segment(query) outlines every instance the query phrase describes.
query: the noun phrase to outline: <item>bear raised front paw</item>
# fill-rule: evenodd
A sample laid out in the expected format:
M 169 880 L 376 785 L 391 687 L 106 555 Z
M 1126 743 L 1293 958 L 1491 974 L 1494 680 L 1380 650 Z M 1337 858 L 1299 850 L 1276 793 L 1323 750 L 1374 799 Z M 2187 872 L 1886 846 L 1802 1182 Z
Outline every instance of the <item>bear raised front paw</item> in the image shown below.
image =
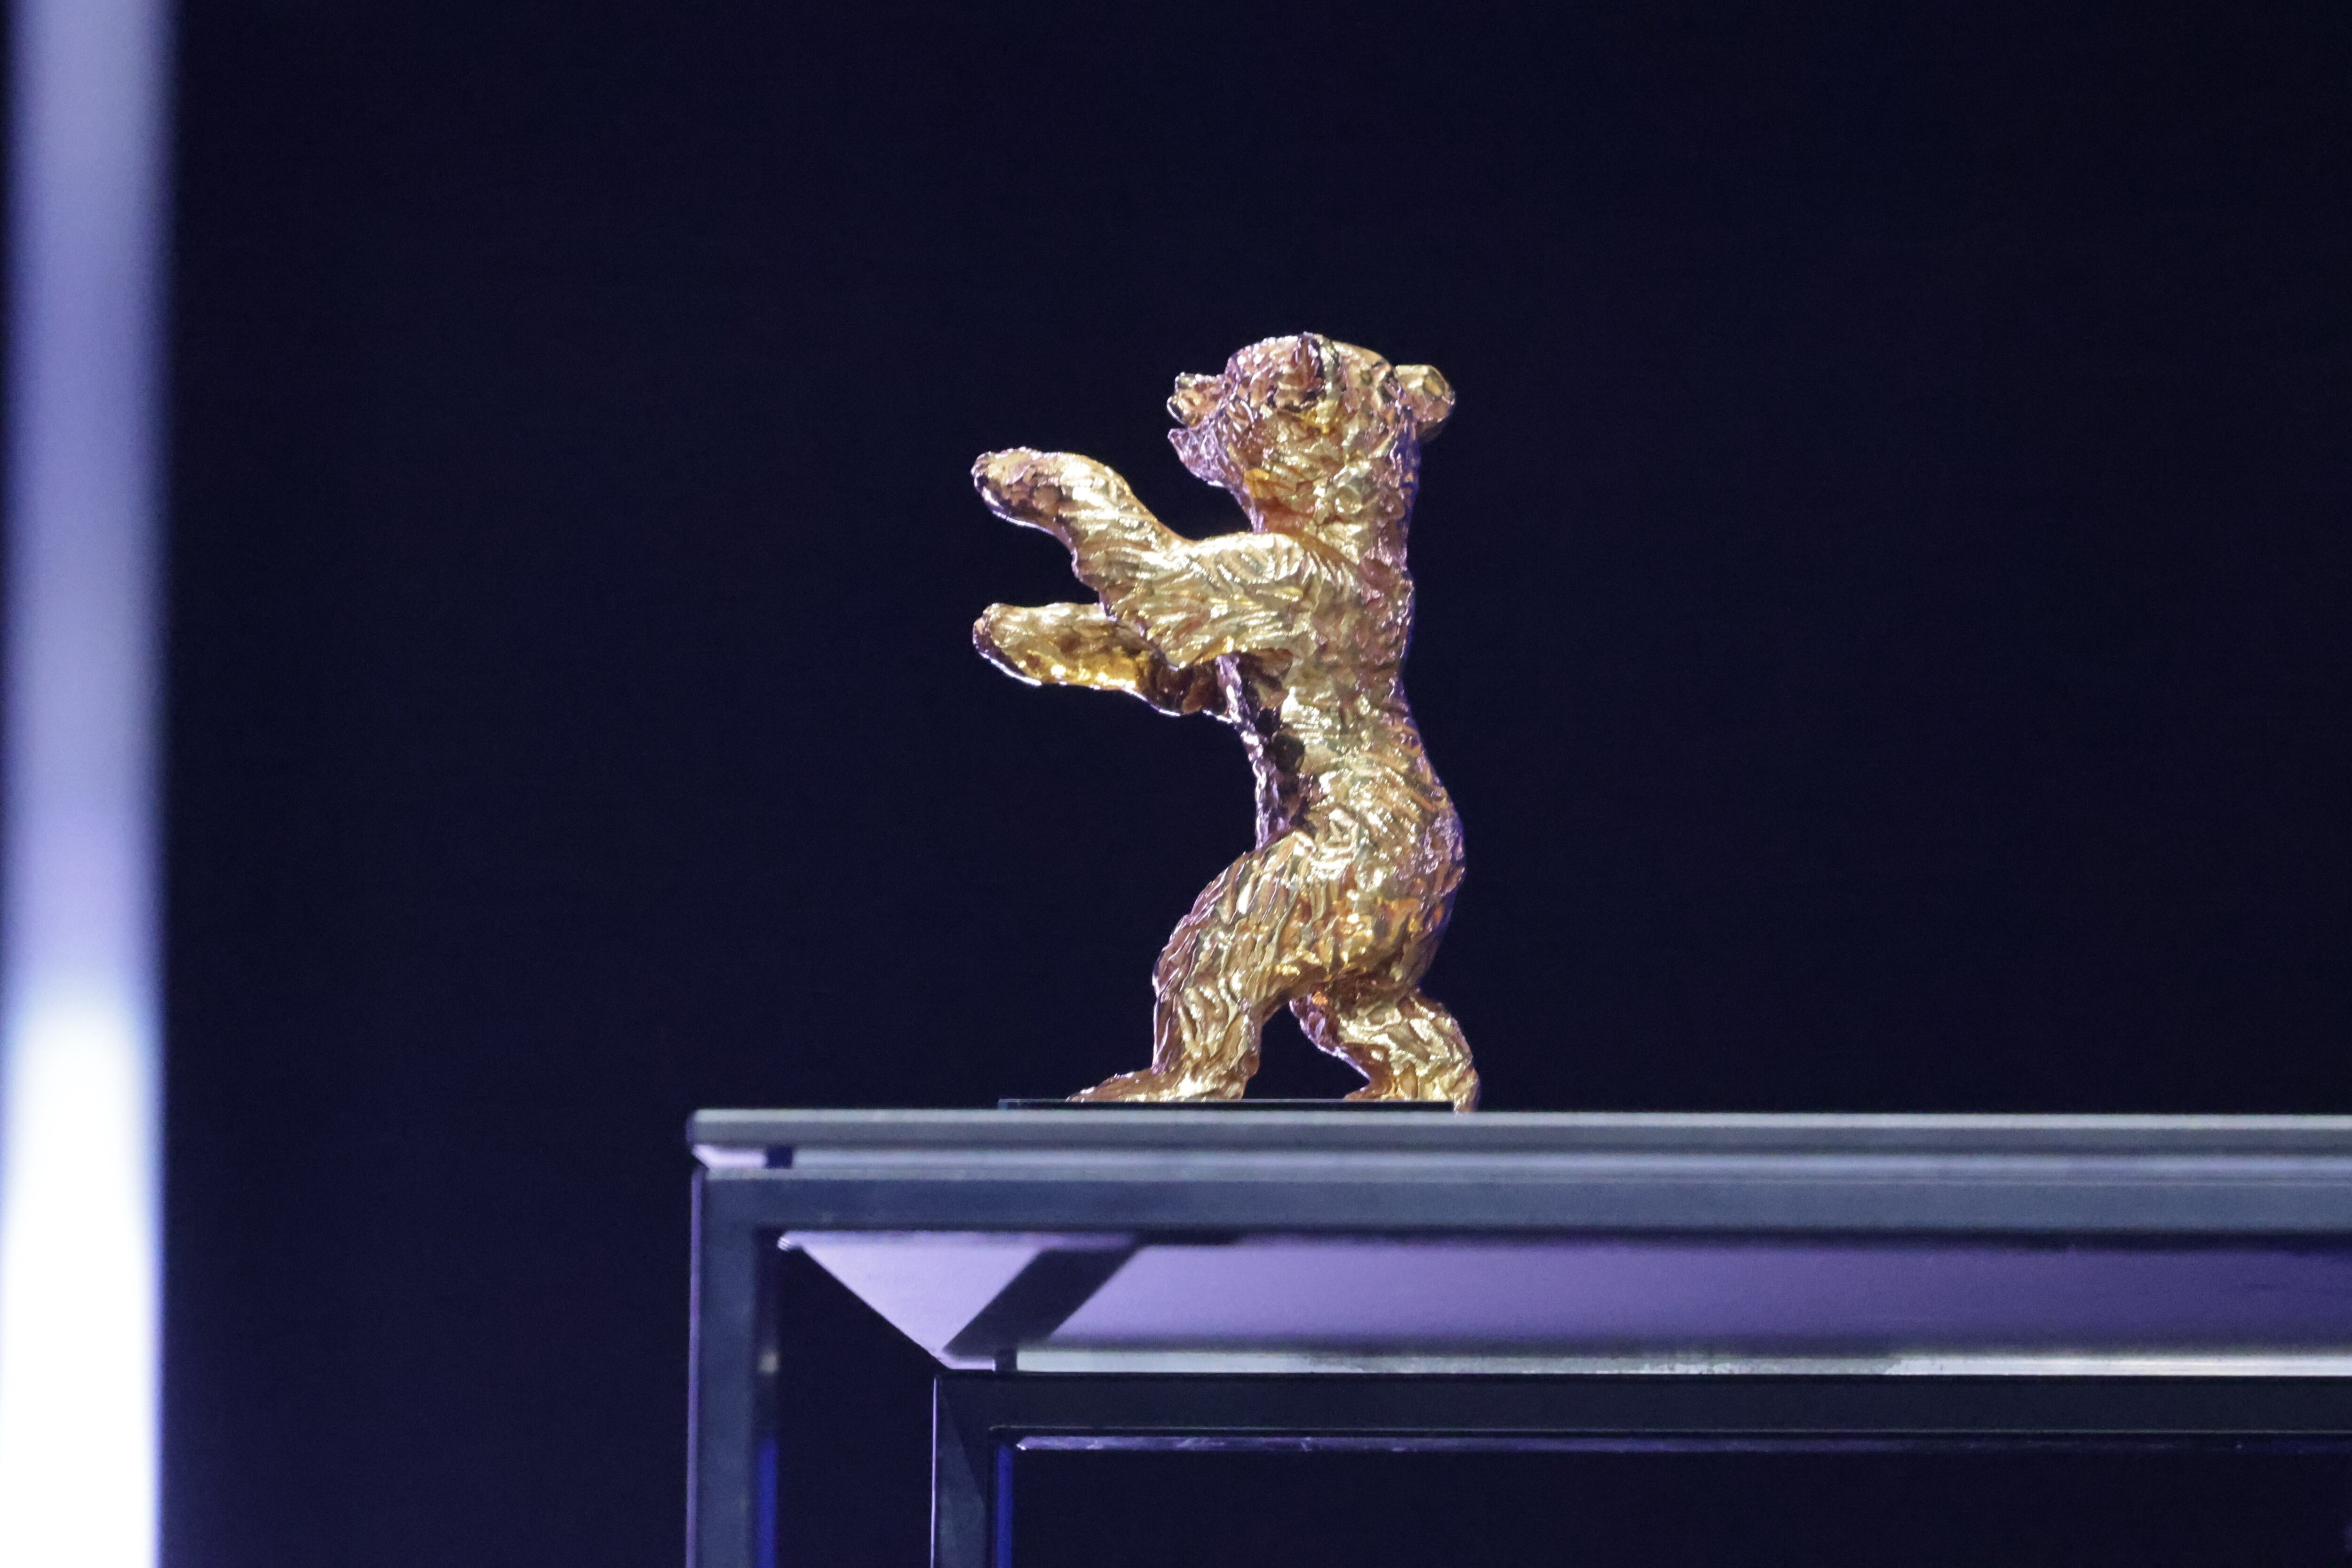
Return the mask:
M 971 473 L 975 487 L 991 510 L 1006 520 L 1054 531 L 1066 498 L 1051 456 L 1024 447 L 982 455 L 975 463 Z

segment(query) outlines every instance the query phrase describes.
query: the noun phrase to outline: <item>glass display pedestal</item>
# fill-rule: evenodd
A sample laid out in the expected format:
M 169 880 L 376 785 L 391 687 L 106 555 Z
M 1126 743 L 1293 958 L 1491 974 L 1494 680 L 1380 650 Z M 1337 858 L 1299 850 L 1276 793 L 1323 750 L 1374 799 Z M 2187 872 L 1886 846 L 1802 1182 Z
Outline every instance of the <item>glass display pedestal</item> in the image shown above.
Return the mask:
M 689 1563 L 695 1568 L 769 1568 L 780 1321 L 772 1282 L 779 1248 L 799 1249 L 938 1361 L 932 1550 L 940 1568 L 1003 1568 L 1009 1561 L 1014 1452 L 1057 1447 L 1721 1448 L 1727 1446 L 2352 1445 L 2352 1119 L 1486 1113 L 1465 1117 L 1333 1110 L 1052 1110 L 982 1111 L 708 1111 L 698 1114 Z

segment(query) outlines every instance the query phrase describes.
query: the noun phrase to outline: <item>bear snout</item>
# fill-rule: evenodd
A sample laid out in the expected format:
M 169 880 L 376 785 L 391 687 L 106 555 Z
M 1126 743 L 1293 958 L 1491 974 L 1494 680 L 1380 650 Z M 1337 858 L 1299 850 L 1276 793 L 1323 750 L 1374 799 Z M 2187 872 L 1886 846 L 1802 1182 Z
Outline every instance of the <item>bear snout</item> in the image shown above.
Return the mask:
M 1166 403 L 1170 416 L 1181 425 L 1189 427 L 1195 426 L 1214 410 L 1226 393 L 1227 384 L 1223 376 L 1195 374 L 1183 374 L 1177 378 L 1173 394 Z

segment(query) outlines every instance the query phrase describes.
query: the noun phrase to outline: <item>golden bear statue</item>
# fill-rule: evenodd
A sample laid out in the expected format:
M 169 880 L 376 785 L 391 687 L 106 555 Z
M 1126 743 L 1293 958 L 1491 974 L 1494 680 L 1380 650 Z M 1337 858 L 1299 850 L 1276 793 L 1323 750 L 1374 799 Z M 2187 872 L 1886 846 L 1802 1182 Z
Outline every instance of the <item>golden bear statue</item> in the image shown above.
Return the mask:
M 1126 691 L 1171 714 L 1212 713 L 1238 731 L 1255 772 L 1257 845 L 1203 890 L 1158 960 L 1153 1062 L 1073 1097 L 1091 1100 L 1237 1100 L 1258 1065 L 1261 1027 L 1287 1005 L 1318 1047 L 1349 1063 L 1368 1080 L 1350 1099 L 1440 1100 L 1472 1110 L 1479 1085 L 1459 1026 L 1418 987 L 1444 933 L 1464 868 L 1461 824 L 1427 758 L 1401 684 L 1413 605 L 1404 552 L 1423 447 L 1448 416 L 1454 394 L 1428 366 L 1395 366 L 1362 349 L 1305 333 L 1259 342 L 1235 353 L 1222 374 L 1181 376 L 1168 407 L 1180 426 L 1170 436 L 1188 470 L 1238 500 L 1250 530 L 1193 541 L 1163 527 L 1116 471 L 1083 456 L 1014 448 L 979 458 L 973 480 L 993 512 L 1060 539 L 1098 603 L 990 607 L 974 627 L 976 647 L 1021 680 Z

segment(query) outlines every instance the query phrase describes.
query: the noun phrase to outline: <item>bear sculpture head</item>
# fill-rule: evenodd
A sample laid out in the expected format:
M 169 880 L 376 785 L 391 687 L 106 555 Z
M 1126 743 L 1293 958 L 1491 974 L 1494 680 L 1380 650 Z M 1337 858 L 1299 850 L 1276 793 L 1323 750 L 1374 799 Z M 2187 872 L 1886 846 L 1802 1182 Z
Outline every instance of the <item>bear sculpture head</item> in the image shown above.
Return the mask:
M 1417 484 L 1421 445 L 1436 435 L 1453 407 L 1454 395 L 1442 374 L 1424 365 L 1394 366 L 1369 351 L 1311 333 L 1265 340 L 1234 353 L 1221 375 L 1181 375 L 1168 406 L 1180 426 L 1170 437 L 1190 472 L 1234 494 L 1257 530 L 1303 533 L 1358 556 L 1401 552 Z

